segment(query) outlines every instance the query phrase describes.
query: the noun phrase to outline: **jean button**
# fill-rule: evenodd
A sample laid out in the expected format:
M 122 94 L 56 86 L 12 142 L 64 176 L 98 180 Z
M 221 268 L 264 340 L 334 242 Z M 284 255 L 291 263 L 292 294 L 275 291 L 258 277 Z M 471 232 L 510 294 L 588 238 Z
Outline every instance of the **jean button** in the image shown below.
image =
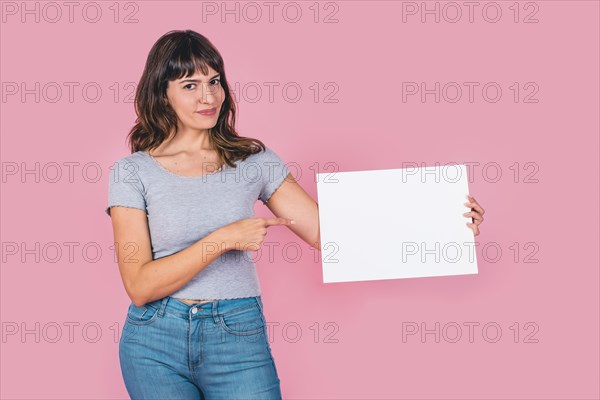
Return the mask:
M 193 307 L 192 309 L 192 313 L 195 314 L 199 311 L 198 310 L 197 307 Z

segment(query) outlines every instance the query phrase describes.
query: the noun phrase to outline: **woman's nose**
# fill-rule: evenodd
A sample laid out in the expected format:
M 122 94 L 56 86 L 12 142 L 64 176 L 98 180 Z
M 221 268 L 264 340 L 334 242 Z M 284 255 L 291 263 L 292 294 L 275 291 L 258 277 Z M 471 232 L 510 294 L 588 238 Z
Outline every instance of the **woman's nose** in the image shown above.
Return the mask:
M 215 88 L 208 86 L 208 87 L 203 84 L 203 90 L 201 90 L 200 99 L 201 102 L 206 103 L 211 103 L 215 102 L 216 96 L 216 92 Z

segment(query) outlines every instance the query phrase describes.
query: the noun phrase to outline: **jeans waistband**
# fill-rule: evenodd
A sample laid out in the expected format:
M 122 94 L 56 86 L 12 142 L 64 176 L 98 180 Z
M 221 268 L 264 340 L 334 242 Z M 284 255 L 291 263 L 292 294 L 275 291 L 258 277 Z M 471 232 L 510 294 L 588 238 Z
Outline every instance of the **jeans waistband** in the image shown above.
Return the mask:
M 147 303 L 146 306 L 150 306 L 158 309 L 158 316 L 161 317 L 166 313 L 187 319 L 190 318 L 208 317 L 220 315 L 236 310 L 257 305 L 262 313 L 263 309 L 263 303 L 260 295 L 255 297 L 248 297 L 232 299 L 215 300 L 210 302 L 199 304 L 194 304 L 190 305 L 170 296 Z

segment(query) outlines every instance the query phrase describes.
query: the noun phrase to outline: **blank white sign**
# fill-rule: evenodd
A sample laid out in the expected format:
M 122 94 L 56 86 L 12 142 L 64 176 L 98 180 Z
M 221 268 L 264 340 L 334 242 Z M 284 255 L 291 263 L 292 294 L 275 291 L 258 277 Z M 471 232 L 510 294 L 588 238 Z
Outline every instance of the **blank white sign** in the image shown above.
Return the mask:
M 472 219 L 461 215 L 471 209 L 463 204 L 468 201 L 468 180 L 466 166 L 462 165 L 450 165 L 364 171 L 317 173 L 317 184 L 323 277 L 323 283 L 457 275 L 478 273 L 473 231 L 465 224 Z

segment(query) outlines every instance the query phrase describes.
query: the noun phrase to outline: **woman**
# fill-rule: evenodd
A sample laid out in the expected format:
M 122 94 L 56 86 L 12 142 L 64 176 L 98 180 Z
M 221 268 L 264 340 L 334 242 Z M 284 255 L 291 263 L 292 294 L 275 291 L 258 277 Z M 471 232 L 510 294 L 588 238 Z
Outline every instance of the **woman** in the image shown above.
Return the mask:
M 284 225 L 313 248 L 320 249 L 320 240 L 317 203 L 298 185 L 279 156 L 259 140 L 239 136 L 235 130 L 235 104 L 230 94 L 222 57 L 214 46 L 201 34 L 188 30 L 167 32 L 151 48 L 136 94 L 135 106 L 138 118 L 129 135 L 131 155 L 119 159 L 112 171 L 107 212 L 111 217 L 120 273 L 126 290 L 131 300 L 119 346 L 120 361 L 125 384 L 130 396 L 136 399 L 222 399 L 281 398 L 280 383 L 268 338 L 259 283 L 250 251 L 259 249 L 269 227 Z M 260 198 L 277 218 L 253 218 L 253 204 Z M 473 224 L 468 224 L 477 236 L 483 209 L 471 198 Z

